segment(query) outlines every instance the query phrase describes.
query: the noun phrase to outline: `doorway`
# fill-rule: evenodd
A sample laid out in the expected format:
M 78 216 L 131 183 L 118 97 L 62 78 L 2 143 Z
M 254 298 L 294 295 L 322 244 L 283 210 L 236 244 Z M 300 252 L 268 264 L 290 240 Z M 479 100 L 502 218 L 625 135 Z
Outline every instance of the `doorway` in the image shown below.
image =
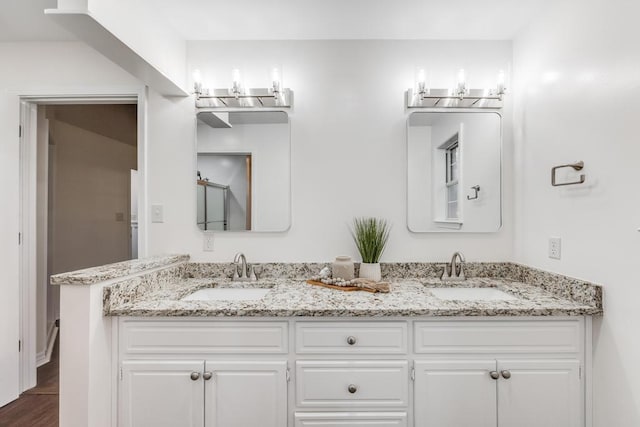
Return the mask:
M 138 210 L 141 194 L 138 188 L 140 165 L 139 139 L 143 128 L 137 98 L 122 98 L 106 101 L 78 100 L 71 102 L 67 100 L 57 103 L 53 100 L 23 102 L 22 112 L 24 131 L 21 165 L 22 218 L 23 246 L 21 257 L 21 280 L 22 298 L 21 335 L 24 343 L 21 356 L 21 376 L 20 393 L 39 385 L 43 380 L 50 384 L 50 372 L 46 379 L 39 379 L 36 368 L 49 363 L 56 339 L 59 315 L 59 287 L 49 285 L 50 275 L 131 259 L 138 256 Z

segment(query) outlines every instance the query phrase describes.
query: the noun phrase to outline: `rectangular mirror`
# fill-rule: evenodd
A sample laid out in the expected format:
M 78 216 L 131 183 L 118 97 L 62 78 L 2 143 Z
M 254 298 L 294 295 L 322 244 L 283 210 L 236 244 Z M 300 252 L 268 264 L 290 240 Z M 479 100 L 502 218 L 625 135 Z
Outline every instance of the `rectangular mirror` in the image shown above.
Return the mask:
M 197 170 L 196 175 L 197 197 L 197 226 L 204 231 L 248 231 L 279 232 L 288 230 L 291 221 L 290 172 L 290 127 L 287 113 L 279 111 L 254 111 L 220 112 L 198 112 L 197 137 Z
M 407 133 L 408 185 L 408 228 L 414 232 L 494 232 L 500 229 L 502 222 L 502 190 L 501 175 L 502 139 L 502 118 L 498 112 L 414 112 L 409 116 Z

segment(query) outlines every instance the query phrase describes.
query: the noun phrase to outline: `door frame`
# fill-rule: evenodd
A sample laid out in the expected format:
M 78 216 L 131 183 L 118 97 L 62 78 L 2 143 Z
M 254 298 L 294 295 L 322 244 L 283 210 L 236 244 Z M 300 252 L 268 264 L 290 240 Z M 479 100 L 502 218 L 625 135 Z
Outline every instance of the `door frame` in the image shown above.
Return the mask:
M 21 344 L 19 358 L 19 394 L 35 386 L 37 378 L 36 353 L 36 323 L 37 309 L 36 305 L 37 285 L 36 277 L 37 265 L 36 251 L 37 247 L 35 204 L 36 198 L 36 189 L 37 105 L 84 104 L 137 104 L 137 159 L 139 192 L 138 193 L 138 257 L 146 256 L 148 249 L 147 220 L 148 216 L 147 189 L 147 107 L 148 89 L 144 87 L 98 90 L 82 90 L 77 92 L 61 91 L 47 91 L 18 94 L 21 132 L 20 137 L 19 230 L 20 236 L 19 261 L 19 337 Z

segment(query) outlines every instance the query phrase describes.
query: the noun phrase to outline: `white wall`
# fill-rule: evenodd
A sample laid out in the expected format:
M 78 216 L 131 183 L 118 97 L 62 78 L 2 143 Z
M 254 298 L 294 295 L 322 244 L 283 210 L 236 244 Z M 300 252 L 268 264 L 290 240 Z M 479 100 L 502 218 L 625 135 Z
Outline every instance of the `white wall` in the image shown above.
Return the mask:
M 19 209 L 19 148 L 18 127 L 20 114 L 19 95 L 57 92 L 62 93 L 82 90 L 97 91 L 112 87 L 139 87 L 139 83 L 125 72 L 90 49 L 79 43 L 0 43 L 0 57 L 3 65 L 0 69 L 0 197 L 4 206 L 0 211 L 0 270 L 3 276 L 0 286 L 0 404 L 18 396 L 18 360 L 17 343 L 19 338 L 18 323 L 19 294 L 18 281 L 19 255 L 18 251 Z
M 55 274 L 129 259 L 130 247 L 130 181 L 131 169 L 137 168 L 136 147 L 60 121 L 50 120 L 51 141 L 55 148 L 55 163 L 52 172 L 54 184 L 52 189 L 53 197 L 49 224 L 55 233 L 48 245 L 52 255 L 51 273 Z M 116 214 L 122 214 L 122 221 L 116 218 Z
M 640 256 L 640 200 L 638 196 L 638 160 L 640 156 L 637 124 L 640 114 L 640 52 L 638 48 L 640 3 L 636 1 L 568 0 L 556 3 L 514 42 L 514 55 L 516 90 L 515 139 L 516 145 L 515 166 L 518 180 L 515 191 L 517 227 L 516 236 L 517 260 L 541 268 L 604 284 L 605 316 L 594 324 L 594 398 L 596 427 L 630 427 L 640 425 L 640 343 L 638 337 L 640 289 L 635 268 Z M 577 160 L 585 161 L 586 181 L 584 185 L 554 188 L 550 184 L 550 170 L 552 166 Z M 558 261 L 547 258 L 547 239 L 551 236 L 562 237 L 562 259 Z
M 189 69 L 200 68 L 206 84 L 212 87 L 228 87 L 231 68 L 241 67 L 247 87 L 266 87 L 270 65 L 280 64 L 283 70 L 284 85 L 295 90 L 295 107 L 291 113 L 292 167 L 292 228 L 288 233 L 262 235 L 229 233 L 216 235 L 213 253 L 203 252 L 203 238 L 195 223 L 196 191 L 192 181 L 195 170 L 193 100 L 177 100 L 157 114 L 152 105 L 149 111 L 150 152 L 149 159 L 150 203 L 164 203 L 165 223 L 151 225 L 150 248 L 153 253 L 188 252 L 198 261 L 231 261 L 235 252 L 244 250 L 250 261 L 318 261 L 331 259 L 337 254 L 358 255 L 347 229 L 353 217 L 362 215 L 385 217 L 393 223 L 391 240 L 382 261 L 407 261 L 446 260 L 454 250 L 462 250 L 470 260 L 502 260 L 511 258 L 512 240 L 510 185 L 512 174 L 508 165 L 505 172 L 505 225 L 498 233 L 446 235 L 412 234 L 406 228 L 406 121 L 408 114 L 404 106 L 404 91 L 413 85 L 416 65 L 429 64 L 434 88 L 452 86 L 458 67 L 466 68 L 471 88 L 493 86 L 498 69 L 509 69 L 511 58 L 511 42 L 336 41 L 193 42 L 188 45 Z M 511 139 L 509 133 L 505 137 L 505 158 L 511 156 Z M 154 134 L 170 144 L 154 147 Z M 510 121 L 505 120 L 505 129 L 509 129 Z M 156 96 L 150 94 L 151 104 Z

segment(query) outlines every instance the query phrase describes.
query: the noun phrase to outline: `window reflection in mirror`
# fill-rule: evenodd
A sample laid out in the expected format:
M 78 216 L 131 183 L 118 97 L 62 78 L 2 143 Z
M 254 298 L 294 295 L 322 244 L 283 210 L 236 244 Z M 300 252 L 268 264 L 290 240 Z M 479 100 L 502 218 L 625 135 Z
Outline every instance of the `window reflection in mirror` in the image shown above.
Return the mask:
M 198 112 L 197 141 L 197 169 L 196 174 L 197 196 L 197 226 L 204 231 L 286 231 L 290 224 L 290 136 L 288 115 L 283 112 L 242 111 L 238 112 Z
M 501 116 L 495 112 L 414 112 L 409 116 L 407 133 L 408 167 L 408 228 L 415 232 L 496 232 L 501 226 L 501 149 L 502 145 Z

